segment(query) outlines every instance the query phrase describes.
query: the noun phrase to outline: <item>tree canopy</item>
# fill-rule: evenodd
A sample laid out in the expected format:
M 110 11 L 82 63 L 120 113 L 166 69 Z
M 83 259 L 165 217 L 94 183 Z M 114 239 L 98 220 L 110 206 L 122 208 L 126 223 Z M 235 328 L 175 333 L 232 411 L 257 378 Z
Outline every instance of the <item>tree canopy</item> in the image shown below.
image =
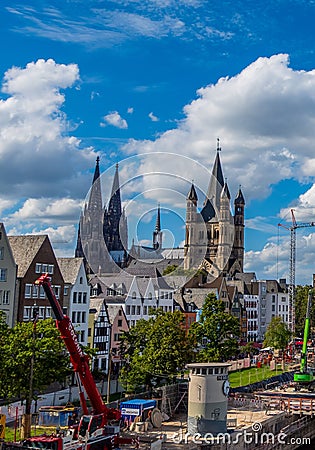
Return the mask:
M 205 299 L 199 321 L 195 323 L 191 326 L 190 334 L 194 339 L 197 350 L 196 357 L 199 362 L 224 361 L 237 353 L 238 345 L 238 341 L 240 334 L 240 324 L 238 319 L 225 311 L 225 306 L 223 302 L 217 299 L 213 293 L 209 293 Z
M 30 408 L 30 398 L 34 399 L 46 387 L 51 383 L 55 381 L 64 381 L 66 377 L 70 373 L 70 361 L 63 342 L 52 318 L 39 321 L 34 326 L 33 322 L 24 322 L 18 323 L 12 329 L 0 323 L 1 362 L 0 375 L 0 397 L 8 399 L 18 398 L 26 402 L 26 413 Z M 32 389 L 30 389 L 31 370 L 32 368 Z
M 296 337 L 303 337 L 305 322 L 306 311 L 308 298 L 309 289 L 312 287 L 307 285 L 303 286 L 298 285 L 296 289 L 295 296 L 295 333 Z M 313 303 L 311 309 L 311 327 L 314 328 L 315 324 L 315 303 L 313 299 Z
M 190 362 L 192 357 L 192 345 L 186 334 L 185 330 L 183 326 L 184 317 L 182 313 L 178 311 L 172 312 L 164 312 L 159 309 L 152 312 L 152 316 L 147 320 L 142 319 L 137 321 L 136 325 L 122 335 L 120 353 L 126 363 L 122 369 L 120 375 L 120 379 L 124 387 L 128 391 L 133 391 L 139 386 L 144 385 L 151 386 L 155 382 L 157 383 L 163 379 L 168 379 L 175 376 L 183 370 L 187 362 Z
M 284 350 L 287 346 L 289 342 L 291 337 L 291 333 L 286 324 L 282 320 L 280 316 L 276 316 L 271 319 L 270 325 L 269 323 L 265 334 L 264 347 L 272 347 L 279 350 Z

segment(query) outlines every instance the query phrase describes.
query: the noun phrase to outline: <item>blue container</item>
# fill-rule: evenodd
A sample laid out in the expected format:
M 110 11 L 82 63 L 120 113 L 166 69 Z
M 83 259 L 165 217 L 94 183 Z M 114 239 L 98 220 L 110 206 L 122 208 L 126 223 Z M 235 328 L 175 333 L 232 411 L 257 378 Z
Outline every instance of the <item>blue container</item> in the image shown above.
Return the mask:
M 133 399 L 133 400 L 122 402 L 120 404 L 121 415 L 123 420 L 128 420 L 129 422 L 133 422 L 135 418 L 139 416 L 142 417 L 143 412 L 151 410 L 156 407 L 156 400 L 137 399 Z

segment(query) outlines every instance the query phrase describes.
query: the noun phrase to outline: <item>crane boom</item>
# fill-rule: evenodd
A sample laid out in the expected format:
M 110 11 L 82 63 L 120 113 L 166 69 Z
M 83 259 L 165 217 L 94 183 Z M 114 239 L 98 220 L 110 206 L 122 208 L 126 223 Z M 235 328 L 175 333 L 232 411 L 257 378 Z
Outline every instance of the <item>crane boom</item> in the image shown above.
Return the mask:
M 42 285 L 42 286 L 54 312 L 56 320 L 56 325 L 66 346 L 69 353 L 74 372 L 78 375 L 93 408 L 93 414 L 105 414 L 108 409 L 104 403 L 95 383 L 89 367 L 89 358 L 83 351 L 78 342 L 75 330 L 71 321 L 66 315 L 64 315 L 60 304 L 57 299 L 50 283 L 50 277 L 46 274 L 44 274 L 34 283 Z M 87 414 L 87 409 L 83 402 L 84 413 Z

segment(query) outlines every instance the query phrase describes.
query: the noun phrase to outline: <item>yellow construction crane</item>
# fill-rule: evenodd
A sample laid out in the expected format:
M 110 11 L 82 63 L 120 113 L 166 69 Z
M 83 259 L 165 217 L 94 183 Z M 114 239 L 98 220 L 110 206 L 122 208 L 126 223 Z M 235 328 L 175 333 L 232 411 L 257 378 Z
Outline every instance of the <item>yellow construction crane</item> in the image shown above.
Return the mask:
M 295 217 L 294 213 L 294 209 L 291 209 L 292 226 L 287 226 L 280 223 L 278 225 L 290 231 L 290 268 L 289 291 L 289 322 L 288 320 L 290 331 L 292 332 L 292 336 L 294 336 L 295 326 L 295 282 L 296 260 L 296 229 L 301 228 L 311 227 L 315 226 L 315 222 L 305 223 L 297 223 Z

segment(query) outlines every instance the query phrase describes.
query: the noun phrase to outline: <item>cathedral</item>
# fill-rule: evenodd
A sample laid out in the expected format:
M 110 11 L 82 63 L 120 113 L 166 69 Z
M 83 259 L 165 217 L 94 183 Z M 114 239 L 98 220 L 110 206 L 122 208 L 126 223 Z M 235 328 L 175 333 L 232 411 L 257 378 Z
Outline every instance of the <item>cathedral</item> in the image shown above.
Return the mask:
M 198 196 L 193 183 L 186 199 L 186 228 L 184 254 L 184 269 L 203 269 L 211 276 L 215 278 L 221 275 L 232 278 L 236 273 L 243 273 L 244 251 L 244 215 L 245 201 L 240 187 L 234 202 L 234 215 L 232 215 L 230 206 L 231 198 L 227 183 L 224 179 L 220 159 L 220 148 L 218 139 L 216 156 L 208 188 L 202 209 L 198 212 Z
M 244 257 L 244 217 L 245 201 L 240 187 L 234 201 L 234 216 L 231 212 L 231 197 L 227 183 L 224 179 L 220 158 L 221 151 L 218 140 L 217 150 L 209 185 L 201 210 L 199 212 L 197 189 L 192 184 L 186 200 L 186 228 L 184 249 L 177 249 L 182 251 L 181 266 L 188 272 L 200 269 L 207 272 L 210 279 L 221 275 L 232 278 L 237 273 L 243 273 Z M 127 219 L 121 204 L 118 164 L 116 166 L 109 202 L 104 207 L 102 198 L 99 161 L 97 157 L 93 181 L 88 197 L 80 218 L 75 256 L 84 258 L 86 266 L 91 273 L 99 274 L 119 272 L 120 268 L 124 268 L 133 260 L 160 259 L 164 257 L 160 212 L 160 205 L 158 205 L 156 224 L 153 234 L 152 247 L 144 247 L 132 245 L 128 253 L 128 236 Z M 178 256 L 174 264 L 179 265 Z
M 77 244 L 75 252 L 75 256 L 84 258 L 88 271 L 96 274 L 116 272 L 126 264 L 127 258 L 128 232 L 127 223 L 127 219 L 121 205 L 120 187 L 118 169 L 118 163 L 116 167 L 109 201 L 106 206 L 103 206 L 99 163 L 99 157 L 97 157 L 92 186 L 88 196 L 88 201 L 85 205 L 79 221 Z

